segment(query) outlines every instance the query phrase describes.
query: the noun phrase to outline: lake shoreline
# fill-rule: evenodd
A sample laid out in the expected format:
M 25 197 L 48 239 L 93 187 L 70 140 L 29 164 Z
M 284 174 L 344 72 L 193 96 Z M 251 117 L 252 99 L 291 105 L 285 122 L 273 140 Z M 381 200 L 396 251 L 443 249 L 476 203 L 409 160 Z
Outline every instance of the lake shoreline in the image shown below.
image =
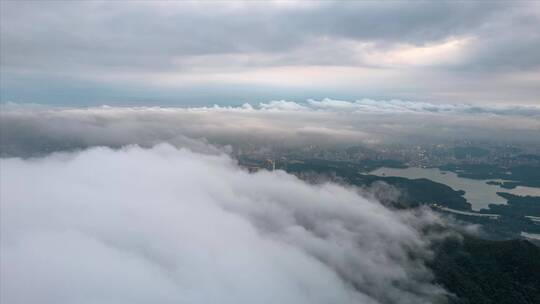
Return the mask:
M 504 205 L 508 203 L 506 199 L 497 194 L 497 192 L 502 192 L 522 196 L 540 196 L 540 188 L 530 187 L 518 186 L 513 189 L 507 189 L 495 184 L 499 180 L 483 180 L 460 177 L 457 173 L 450 171 L 444 171 L 437 168 L 426 168 L 414 167 L 400 168 L 382 167 L 367 173 L 371 175 L 382 176 L 393 176 L 411 179 L 418 179 L 423 178 L 447 185 L 453 189 L 465 191 L 464 197 L 471 205 L 472 211 L 479 211 L 482 209 L 489 209 L 489 204 Z

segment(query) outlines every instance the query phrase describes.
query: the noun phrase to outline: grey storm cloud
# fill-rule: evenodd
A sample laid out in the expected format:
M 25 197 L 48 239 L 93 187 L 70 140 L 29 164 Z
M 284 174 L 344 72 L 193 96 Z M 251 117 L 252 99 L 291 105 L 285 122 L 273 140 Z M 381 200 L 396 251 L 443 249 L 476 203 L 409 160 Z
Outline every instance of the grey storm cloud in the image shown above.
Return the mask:
M 540 18 L 535 4 L 519 3 L 511 6 L 498 3 L 405 2 L 393 3 L 329 3 L 312 5 L 283 7 L 260 3 L 232 5 L 213 3 L 207 5 L 162 3 L 138 3 L 131 5 L 115 2 L 62 2 L 2 1 L 2 64 L 8 67 L 63 64 L 76 65 L 137 66 L 141 68 L 167 68 L 172 56 L 265 52 L 286 52 L 299 46 L 312 44 L 314 40 L 326 39 L 330 40 L 341 39 L 374 42 L 383 48 L 397 43 L 407 43 L 421 45 L 467 35 L 486 35 L 490 40 L 500 35 L 517 38 L 518 45 L 511 43 L 506 46 L 520 49 L 521 36 L 526 40 L 537 41 Z M 528 49 L 532 53 L 537 49 Z
M 537 103 L 540 59 L 540 7 L 537 2 L 353 2 L 278 3 L 246 2 L 181 3 L 153 1 L 149 2 L 31 1 L 1 1 L 1 30 L 2 100 L 42 102 L 52 100 L 70 90 L 77 92 L 70 102 L 75 104 L 89 94 L 99 101 L 116 98 L 112 92 L 107 95 L 103 91 L 117 90 L 124 100 L 142 95 L 159 100 L 159 91 L 180 98 L 186 87 L 203 86 L 195 89 L 200 94 L 208 93 L 211 104 L 230 91 L 217 85 L 240 85 L 251 95 L 261 94 L 268 99 L 269 92 L 259 93 L 255 85 L 285 88 L 292 84 L 290 67 L 318 67 L 320 75 L 312 70 L 296 70 L 297 78 L 309 80 L 302 87 L 314 91 L 319 87 L 337 97 L 341 91 L 326 83 L 332 79 L 339 79 L 343 73 L 339 68 L 358 68 L 350 81 L 337 81 L 348 90 L 348 97 L 368 92 L 373 96 L 391 96 L 397 98 L 430 98 L 441 101 Z M 133 88 L 147 88 L 144 92 L 133 93 Z M 309 81 L 310 77 L 322 77 L 318 82 Z M 285 99 L 290 91 L 284 92 L 281 97 Z M 48 86 L 58 87 L 53 92 Z M 321 67 L 338 69 L 329 71 Z
M 149 147 L 162 142 L 167 142 L 178 147 L 188 147 L 196 151 L 217 153 L 221 152 L 207 144 L 216 145 L 227 151 L 244 146 L 288 148 L 299 148 L 311 145 L 319 145 L 325 147 L 336 147 L 401 143 L 414 144 L 425 142 L 445 143 L 455 140 L 482 140 L 533 145 L 540 145 L 540 108 L 536 106 L 513 106 L 507 105 L 485 106 L 461 104 L 437 104 L 397 100 L 379 101 L 367 99 L 351 101 L 324 99 L 303 102 L 283 101 L 273 101 L 256 105 L 245 104 L 239 107 L 224 107 L 220 106 L 181 108 L 149 107 L 116 107 L 64 108 L 34 105 L 7 104 L 3 106 L 0 115 L 0 154 L 4 156 L 34 156 L 56 151 L 73 150 L 96 146 L 120 147 L 133 144 Z
M 444 303 L 448 293 L 432 282 L 433 276 L 423 263 L 431 258 L 430 244 L 442 235 L 425 236 L 422 231 L 429 226 L 446 224 L 429 210 L 397 211 L 388 209 L 376 201 L 363 197 L 354 189 L 327 183 L 313 186 L 281 171 L 250 173 L 240 168 L 228 156 L 201 154 L 163 144 L 148 149 L 132 146 L 117 150 L 100 147 L 76 153 L 61 153 L 33 159 L 0 158 L 1 238 L 1 303 L 123 303 L 144 302 L 167 303 L 398 303 L 406 304 Z

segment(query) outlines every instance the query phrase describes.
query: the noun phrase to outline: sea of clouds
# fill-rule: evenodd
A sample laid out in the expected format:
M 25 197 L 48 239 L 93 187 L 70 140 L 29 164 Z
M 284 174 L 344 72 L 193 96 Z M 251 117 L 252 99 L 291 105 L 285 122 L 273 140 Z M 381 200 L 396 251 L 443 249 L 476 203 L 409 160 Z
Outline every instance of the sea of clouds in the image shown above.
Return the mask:
M 188 144 L 193 146 L 202 140 L 219 146 L 246 144 L 263 147 L 300 147 L 311 145 L 336 147 L 340 146 L 371 145 L 392 143 L 409 144 L 449 142 L 460 140 L 475 140 L 540 145 L 540 107 L 532 106 L 437 104 L 396 100 L 380 101 L 365 99 L 353 102 L 325 99 L 320 101 L 310 100 L 302 103 L 289 101 L 273 101 L 256 105 L 199 107 L 180 108 L 162 107 L 111 107 L 67 108 L 7 103 L 3 105 L 0 114 L 0 152 L 2 156 L 36 156 L 55 151 L 83 149 L 94 146 L 120 147 L 129 144 L 136 144 L 149 147 L 162 142 L 168 142 L 178 147 Z
M 249 173 L 225 154 L 205 154 L 162 144 L 151 148 L 132 146 L 116 149 L 98 147 L 75 153 L 55 153 L 38 159 L 2 158 L 0 182 L 1 220 L 1 303 L 7 303 L 352 303 L 442 303 L 446 297 L 445 291 L 432 282 L 432 275 L 423 263 L 431 258 L 431 238 L 421 232 L 428 226 L 442 224 L 441 219 L 426 210 L 406 211 L 390 210 L 375 200 L 362 195 L 355 189 L 329 183 L 316 185 L 308 184 L 282 171 Z
M 275 101 L 254 106 L 178 108 L 148 107 L 116 107 L 64 108 L 34 105 L 4 104 L 0 116 L 0 166 L 1 238 L 0 303 L 21 303 L 367 303 L 393 304 L 444 303 L 448 296 L 443 288 L 434 283 L 432 274 L 424 264 L 432 258 L 432 245 L 448 234 L 427 228 L 449 224 L 427 210 L 396 210 L 386 207 L 374 198 L 381 195 L 330 182 L 310 184 L 282 171 L 247 173 L 228 153 L 235 144 L 300 147 L 309 144 L 333 146 L 456 136 L 468 128 L 475 137 L 512 135 L 512 140 L 539 141 L 540 119 L 536 107 L 468 107 L 391 101 L 374 104 L 370 101 L 347 102 L 327 99 L 302 103 Z M 389 190 L 383 186 L 374 192 Z

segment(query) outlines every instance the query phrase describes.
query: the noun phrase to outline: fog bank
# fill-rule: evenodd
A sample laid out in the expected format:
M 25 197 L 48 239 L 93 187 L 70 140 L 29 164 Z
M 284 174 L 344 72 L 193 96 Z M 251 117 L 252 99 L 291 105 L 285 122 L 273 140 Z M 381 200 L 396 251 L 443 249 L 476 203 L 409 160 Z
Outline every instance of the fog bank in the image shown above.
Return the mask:
M 399 143 L 408 144 L 450 142 L 457 140 L 477 140 L 540 145 L 540 108 L 535 106 L 511 106 L 451 104 L 436 104 L 396 100 L 378 101 L 365 99 L 351 102 L 326 99 L 320 101 L 310 100 L 303 103 L 288 101 L 273 101 L 253 106 L 248 104 L 238 107 L 206 107 L 184 108 L 142 107 L 119 107 L 63 108 L 9 104 L 2 106 L 0 125 L 0 152 L 2 156 L 38 156 L 54 151 L 73 150 L 96 146 L 120 147 L 131 143 L 149 147 L 161 142 L 167 142 L 178 147 L 188 147 L 200 151 L 208 149 L 200 140 L 219 146 L 250 145 L 256 147 L 284 147 L 293 148 L 311 145 L 334 147 Z
M 444 290 L 431 283 L 431 275 L 421 262 L 430 256 L 429 241 L 420 231 L 427 226 L 441 222 L 439 218 L 427 211 L 391 211 L 375 201 L 360 196 L 355 190 L 334 184 L 310 185 L 282 171 L 248 174 L 224 154 L 211 155 L 179 150 L 167 143 L 148 149 L 133 146 L 115 150 L 99 147 L 76 153 L 63 153 L 35 159 L 1 158 L 0 200 L 2 204 L 1 221 L 1 302 L 6 304 L 19 303 L 278 303 L 434 303 L 444 301 Z

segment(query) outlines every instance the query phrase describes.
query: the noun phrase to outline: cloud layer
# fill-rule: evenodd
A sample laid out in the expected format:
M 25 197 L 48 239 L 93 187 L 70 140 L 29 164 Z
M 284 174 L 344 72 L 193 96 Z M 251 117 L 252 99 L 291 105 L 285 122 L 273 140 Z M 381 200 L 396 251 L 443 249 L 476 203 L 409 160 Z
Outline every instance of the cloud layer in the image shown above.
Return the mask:
M 490 3 L 416 2 L 319 2 L 315 3 L 281 2 L 223 2 L 217 3 L 123 2 L 1 1 L 0 37 L 3 101 L 74 104 L 127 103 L 183 104 L 236 103 L 250 99 L 302 98 L 331 96 L 348 99 L 360 96 L 430 100 L 441 102 L 498 102 L 531 104 L 538 103 L 540 71 L 540 6 L 535 2 Z
M 240 107 L 200 107 L 188 108 L 132 107 L 53 108 L 45 106 L 8 104 L 2 108 L 0 124 L 0 151 L 2 156 L 33 156 L 55 151 L 82 149 L 94 146 L 120 147 L 131 143 L 149 147 L 165 141 L 179 147 L 189 147 L 198 151 L 216 150 L 208 145 L 201 144 L 201 140 L 220 146 L 274 148 L 295 148 L 313 145 L 339 147 L 361 145 L 392 144 L 445 143 L 457 140 L 479 140 L 508 143 L 534 145 L 540 145 L 540 108 L 533 106 L 483 106 L 447 104 L 436 104 L 398 100 L 380 101 L 365 99 L 351 102 L 326 99 L 318 101 L 312 99 L 302 103 L 288 101 L 273 101 L 256 105 L 246 104 Z
M 432 284 L 430 274 L 421 261 L 429 257 L 429 240 L 419 232 L 428 225 L 440 223 L 439 219 L 430 213 L 394 212 L 374 201 L 361 197 L 355 190 L 332 184 L 309 185 L 283 172 L 263 172 L 249 174 L 224 155 L 204 155 L 164 145 L 148 149 L 128 147 L 119 150 L 96 148 L 73 154 L 54 154 L 41 159 L 24 160 L 17 158 L 1 159 L 0 197 L 2 202 L 1 225 L 1 303 L 131 303 L 135 302 L 188 303 L 433 303 L 444 301 L 444 290 Z

